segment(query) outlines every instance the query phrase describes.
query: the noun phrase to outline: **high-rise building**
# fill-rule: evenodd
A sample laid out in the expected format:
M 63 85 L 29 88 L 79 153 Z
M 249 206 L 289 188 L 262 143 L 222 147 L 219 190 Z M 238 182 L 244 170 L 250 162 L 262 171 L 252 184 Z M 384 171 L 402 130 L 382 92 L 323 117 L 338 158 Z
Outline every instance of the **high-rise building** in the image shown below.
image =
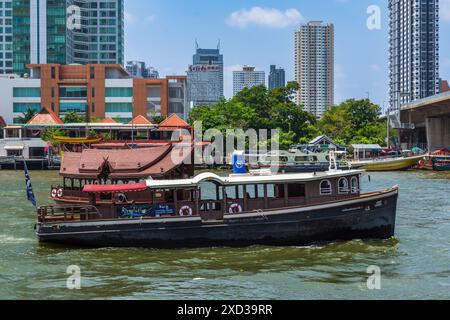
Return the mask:
M 241 91 L 245 88 L 251 88 L 258 85 L 265 85 L 265 71 L 256 71 L 254 67 L 248 66 L 244 66 L 241 71 L 233 71 L 233 95 L 235 95 Z
M 12 73 L 12 67 L 13 69 L 12 60 L 12 0 L 0 0 L 0 30 L 4 30 L 0 35 L 0 74 Z
M 297 103 L 301 104 L 305 110 L 320 118 L 334 103 L 334 28 L 333 24 L 325 24 L 321 21 L 312 21 L 301 26 L 299 30 L 295 33 L 295 79 L 299 84 L 300 88 L 297 94 Z
M 126 65 L 126 69 L 130 75 L 136 78 L 156 79 L 159 78 L 159 72 L 153 67 L 147 67 L 145 62 L 137 61 L 127 61 Z
M 193 56 L 193 64 L 188 67 L 187 75 L 188 77 L 188 99 L 193 106 L 216 104 L 224 95 L 224 63 L 223 56 L 220 52 L 220 45 L 218 45 L 217 49 L 201 49 L 196 42 L 196 52 Z
M 124 7 L 124 0 L 52 0 L 0 0 L 0 11 L 4 11 L 5 16 L 0 16 L 0 29 L 2 24 L 6 27 L 8 34 L 0 38 L 0 52 L 5 49 L 8 54 L 8 60 L 3 62 L 4 67 L 0 67 L 0 72 L 24 75 L 27 71 L 26 65 L 30 63 L 35 64 L 53 63 L 58 64 L 123 64 L 124 56 Z
M 439 0 L 389 0 L 390 29 L 390 107 L 394 112 L 398 111 L 401 105 L 439 93 L 440 88 L 439 69 Z
M 269 87 L 269 89 L 273 89 L 283 87 L 286 85 L 285 76 L 285 70 L 281 68 L 276 68 L 275 64 L 270 66 L 270 71 L 268 79 Z

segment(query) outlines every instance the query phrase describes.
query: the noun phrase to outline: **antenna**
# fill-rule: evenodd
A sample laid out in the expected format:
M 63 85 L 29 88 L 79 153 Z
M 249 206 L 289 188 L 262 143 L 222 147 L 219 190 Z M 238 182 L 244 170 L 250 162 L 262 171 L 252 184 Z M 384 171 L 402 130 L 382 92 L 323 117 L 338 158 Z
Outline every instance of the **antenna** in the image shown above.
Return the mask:
M 196 37 L 195 42 L 195 49 L 198 50 L 199 49 L 199 45 Z
M 220 52 L 221 46 L 221 41 L 219 38 L 217 48 Z

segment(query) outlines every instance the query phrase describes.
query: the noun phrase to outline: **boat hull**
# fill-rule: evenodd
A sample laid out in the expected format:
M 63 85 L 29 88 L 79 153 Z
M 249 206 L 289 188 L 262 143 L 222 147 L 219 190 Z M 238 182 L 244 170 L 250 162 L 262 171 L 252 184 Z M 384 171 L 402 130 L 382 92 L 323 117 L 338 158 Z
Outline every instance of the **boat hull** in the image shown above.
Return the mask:
M 371 161 L 366 163 L 364 162 L 358 162 L 352 163 L 352 167 L 365 170 L 371 172 L 395 171 L 399 171 L 406 170 L 418 164 L 422 157 L 413 157 L 415 158 L 394 159 L 390 161 L 388 160 L 375 161 Z
M 89 222 L 38 224 L 36 230 L 40 242 L 83 247 L 126 247 L 171 248 L 228 247 L 242 247 L 254 245 L 297 246 L 326 242 L 360 239 L 386 239 L 394 237 L 398 195 L 398 190 L 394 189 L 382 193 L 360 198 L 306 207 L 296 207 L 262 212 L 252 212 L 225 216 L 223 221 L 204 221 L 199 217 L 181 217 L 165 219 L 93 221 Z

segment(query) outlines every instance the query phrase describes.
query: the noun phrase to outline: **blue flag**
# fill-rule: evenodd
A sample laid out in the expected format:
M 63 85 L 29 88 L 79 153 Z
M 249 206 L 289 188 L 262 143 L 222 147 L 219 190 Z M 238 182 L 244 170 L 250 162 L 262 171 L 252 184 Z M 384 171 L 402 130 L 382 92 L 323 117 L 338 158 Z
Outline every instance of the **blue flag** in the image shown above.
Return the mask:
M 36 208 L 36 199 L 33 190 L 32 186 L 31 181 L 26 163 L 25 159 L 24 161 L 24 165 L 25 177 L 27 196 L 27 198 Z

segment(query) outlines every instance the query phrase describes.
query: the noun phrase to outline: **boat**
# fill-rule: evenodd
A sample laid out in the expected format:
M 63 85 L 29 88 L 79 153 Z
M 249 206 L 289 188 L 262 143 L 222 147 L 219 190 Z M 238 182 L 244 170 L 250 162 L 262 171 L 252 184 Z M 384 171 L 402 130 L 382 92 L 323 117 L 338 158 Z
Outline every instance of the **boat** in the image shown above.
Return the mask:
M 419 168 L 423 170 L 444 171 L 450 171 L 450 150 L 446 149 L 439 149 L 441 150 L 436 150 L 432 152 L 427 156 L 420 160 L 419 164 Z
M 352 168 L 359 169 L 363 169 L 367 171 L 375 172 L 390 171 L 400 171 L 409 169 L 413 167 L 418 164 L 421 159 L 423 159 L 423 156 L 414 156 L 412 157 L 406 157 L 384 158 L 380 158 L 368 160 L 363 160 L 351 161 L 350 164 Z
M 266 169 L 270 169 L 274 173 L 293 173 L 324 172 L 329 169 L 330 159 L 330 153 L 327 151 L 323 151 L 307 149 L 292 149 L 288 151 L 280 150 L 272 151 L 262 155 L 258 156 L 257 163 L 254 165 L 250 164 L 251 170 Z M 349 169 L 350 167 L 346 159 L 346 152 L 342 151 L 333 151 L 333 153 L 337 158 L 338 168 L 342 170 Z
M 64 144 L 92 144 L 101 142 L 103 139 L 103 137 L 69 137 L 59 136 L 55 136 L 54 139 L 56 142 Z
M 327 172 L 279 174 L 268 173 L 256 175 L 248 174 L 221 176 L 207 172 L 188 179 L 157 180 L 149 179 L 143 182 L 120 185 L 84 185 L 82 192 L 89 197 L 89 204 L 66 206 L 41 206 L 37 211 L 38 220 L 35 228 L 39 242 L 90 248 L 108 247 L 179 248 L 224 247 L 243 247 L 255 245 L 280 246 L 298 246 L 356 239 L 388 239 L 394 236 L 399 188 L 395 187 L 376 192 L 362 193 L 360 187 L 362 170 L 332 170 Z M 97 205 L 104 198 L 115 198 L 117 194 L 127 196 L 136 192 L 146 192 L 145 202 L 128 201 L 120 203 L 113 202 L 106 206 Z

